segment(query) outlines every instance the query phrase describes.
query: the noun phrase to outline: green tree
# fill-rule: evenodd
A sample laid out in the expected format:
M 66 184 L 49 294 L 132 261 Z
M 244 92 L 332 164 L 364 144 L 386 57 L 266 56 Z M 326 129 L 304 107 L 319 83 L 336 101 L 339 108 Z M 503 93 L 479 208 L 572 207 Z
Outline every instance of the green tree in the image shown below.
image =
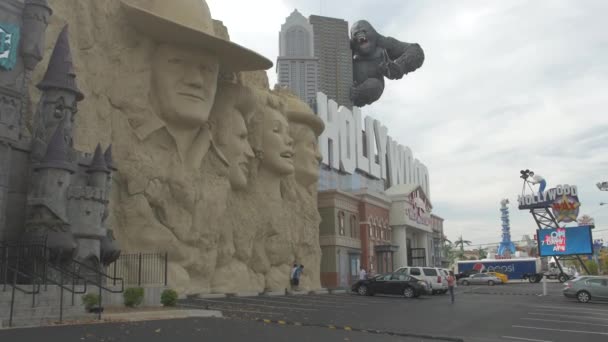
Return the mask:
M 487 248 L 482 248 L 481 246 L 478 250 L 478 255 L 480 260 L 483 259 L 487 258 Z

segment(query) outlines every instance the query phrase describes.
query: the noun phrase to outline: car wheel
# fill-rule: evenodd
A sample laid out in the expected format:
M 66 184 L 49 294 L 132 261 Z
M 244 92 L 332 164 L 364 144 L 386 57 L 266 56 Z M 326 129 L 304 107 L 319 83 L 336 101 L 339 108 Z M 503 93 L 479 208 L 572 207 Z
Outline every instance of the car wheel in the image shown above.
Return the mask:
M 491 280 L 488 281 L 488 286 L 494 286 L 495 284 L 495 282 Z
M 577 293 L 577 297 L 578 301 L 582 303 L 586 303 L 590 301 L 591 299 L 591 298 L 590 294 L 586 291 L 581 291 Z
M 405 298 L 411 298 L 415 297 L 416 294 L 413 288 L 409 287 L 405 287 L 403 291 L 403 294 Z
M 462 285 L 467 286 L 469 285 L 469 281 L 465 280 L 463 282 L 462 280 Z
M 359 295 L 364 296 L 369 295 L 369 293 L 368 289 L 365 285 L 361 285 L 358 289 L 357 291 Z
M 563 283 L 570 279 L 569 278 L 567 275 L 562 273 L 562 274 L 559 275 L 558 280 L 561 283 Z

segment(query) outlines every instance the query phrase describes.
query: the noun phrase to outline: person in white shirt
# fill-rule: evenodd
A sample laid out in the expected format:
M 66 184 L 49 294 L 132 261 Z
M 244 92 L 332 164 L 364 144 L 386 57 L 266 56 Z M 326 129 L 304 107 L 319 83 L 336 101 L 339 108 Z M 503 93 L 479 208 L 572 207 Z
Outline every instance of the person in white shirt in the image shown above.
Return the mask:
M 539 191 L 540 194 L 542 195 L 546 187 L 546 181 L 543 177 L 539 175 L 535 175 L 534 172 L 530 172 L 529 174 L 531 178 L 528 182 L 532 184 L 540 184 Z
M 359 279 L 361 280 L 365 280 L 367 277 L 367 273 L 363 267 L 361 267 L 359 274 Z

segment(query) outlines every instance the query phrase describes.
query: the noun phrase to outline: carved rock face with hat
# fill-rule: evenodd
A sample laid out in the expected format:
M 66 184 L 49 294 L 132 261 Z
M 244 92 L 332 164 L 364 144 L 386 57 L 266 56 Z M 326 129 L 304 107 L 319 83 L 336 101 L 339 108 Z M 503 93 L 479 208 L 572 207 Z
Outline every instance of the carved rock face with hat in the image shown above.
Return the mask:
M 214 101 L 217 87 L 218 73 L 222 71 L 231 72 L 272 68 L 272 62 L 260 55 L 246 48 L 216 36 L 209 9 L 204 0 L 153 0 L 141 1 L 142 5 L 138 6 L 131 1 L 123 0 L 123 4 L 130 24 L 140 32 L 150 37 L 158 43 L 153 59 L 152 76 L 152 97 L 156 102 L 160 118 L 174 131 L 188 130 L 197 131 L 200 126 L 206 124 Z

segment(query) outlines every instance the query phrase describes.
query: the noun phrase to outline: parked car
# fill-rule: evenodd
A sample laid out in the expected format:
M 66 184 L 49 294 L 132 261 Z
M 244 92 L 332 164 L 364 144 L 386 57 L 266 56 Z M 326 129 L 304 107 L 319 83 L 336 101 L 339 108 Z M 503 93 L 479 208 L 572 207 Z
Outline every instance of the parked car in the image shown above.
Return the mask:
M 571 298 L 575 298 L 582 303 L 586 303 L 592 300 L 608 300 L 608 276 L 582 276 L 566 282 L 563 291 L 564 296 Z
M 501 279 L 495 276 L 490 275 L 486 273 L 481 273 L 477 274 L 474 274 L 466 278 L 459 279 L 459 283 L 466 286 L 467 285 L 476 284 L 493 286 L 497 284 L 502 284 Z
M 425 280 L 403 274 L 391 273 L 387 274 L 379 275 L 370 279 L 360 280 L 351 286 L 351 291 L 363 296 L 371 296 L 375 294 L 387 294 L 402 295 L 407 298 L 412 298 L 431 293 L 430 287 Z
M 463 278 L 467 278 L 474 274 L 478 274 L 479 272 L 479 271 L 474 269 L 470 269 L 456 274 L 455 277 L 458 281 L 459 280 Z
M 447 293 L 448 289 L 447 282 L 444 275 L 439 268 L 427 267 L 400 267 L 394 272 L 396 273 L 409 275 L 418 278 L 425 280 L 430 285 L 432 294 L 441 293 Z
M 507 283 L 509 278 L 508 277 L 506 274 L 498 272 L 484 272 L 489 275 L 494 276 L 500 279 L 503 284 Z

